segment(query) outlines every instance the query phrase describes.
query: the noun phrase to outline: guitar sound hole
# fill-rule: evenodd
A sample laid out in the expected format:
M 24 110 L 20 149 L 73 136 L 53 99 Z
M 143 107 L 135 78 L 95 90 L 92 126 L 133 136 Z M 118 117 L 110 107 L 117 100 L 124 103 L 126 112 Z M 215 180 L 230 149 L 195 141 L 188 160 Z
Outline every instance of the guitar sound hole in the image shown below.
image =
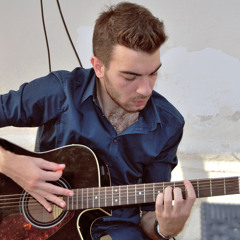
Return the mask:
M 34 226 L 38 228 L 42 228 L 45 229 L 53 227 L 60 223 L 64 218 L 67 215 L 68 211 L 64 210 L 56 205 L 52 204 L 53 211 L 50 213 L 37 201 L 26 192 L 25 192 L 22 199 L 20 209 L 21 207 L 21 211 L 28 222 L 29 222 Z M 54 183 L 54 184 L 58 185 L 62 187 L 68 188 L 68 187 L 65 182 L 61 179 Z

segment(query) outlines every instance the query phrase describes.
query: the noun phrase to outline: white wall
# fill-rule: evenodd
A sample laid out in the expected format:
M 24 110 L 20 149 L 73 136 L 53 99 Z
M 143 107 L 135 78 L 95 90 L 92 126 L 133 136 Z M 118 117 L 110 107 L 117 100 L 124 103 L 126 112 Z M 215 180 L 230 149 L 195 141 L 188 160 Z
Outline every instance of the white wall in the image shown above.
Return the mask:
M 183 140 L 179 149 L 180 165 L 173 171 L 173 179 L 194 178 L 201 178 L 205 177 L 239 175 L 240 149 L 240 102 L 239 98 L 240 80 L 240 33 L 239 29 L 240 17 L 239 12 L 240 2 L 236 0 L 173 0 L 169 1 L 159 0 L 139 0 L 134 2 L 145 5 L 158 17 L 164 21 L 169 39 L 162 48 L 161 56 L 163 64 L 155 89 L 168 98 L 184 115 L 186 122 Z M 41 19 L 40 1 L 24 0 L 0 0 L 0 92 L 4 93 L 11 89 L 17 89 L 20 84 L 48 73 L 47 54 Z M 65 19 L 74 43 L 78 50 L 79 55 L 85 67 L 90 67 L 89 59 L 91 55 L 91 36 L 95 20 L 99 13 L 104 10 L 106 4 L 119 2 L 120 1 L 94 0 L 79 1 L 75 0 L 60 1 Z M 63 69 L 72 70 L 78 63 L 72 50 L 59 15 L 56 1 L 43 1 L 45 17 L 51 52 L 52 70 Z M 179 239 L 200 239 L 200 209 L 201 201 L 207 201 L 239 203 L 239 197 L 230 196 L 199 200 L 198 199 L 189 222 Z M 2 128 L 0 132 L 0 136 L 7 138 L 28 148 L 33 149 L 35 129 L 22 129 Z

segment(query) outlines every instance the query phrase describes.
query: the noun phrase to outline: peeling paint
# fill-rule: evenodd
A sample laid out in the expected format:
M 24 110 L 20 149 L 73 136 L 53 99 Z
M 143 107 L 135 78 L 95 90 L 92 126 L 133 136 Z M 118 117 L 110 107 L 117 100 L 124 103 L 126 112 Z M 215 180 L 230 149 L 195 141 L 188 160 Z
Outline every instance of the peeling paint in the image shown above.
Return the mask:
M 239 142 L 240 136 L 240 124 L 239 126 L 240 113 L 239 109 L 240 105 L 239 95 L 240 83 L 240 61 L 236 58 L 227 54 L 222 51 L 217 49 L 207 48 L 197 51 L 189 51 L 184 47 L 180 46 L 172 49 L 165 50 L 162 59 L 163 65 L 155 89 L 170 100 L 180 111 L 185 118 L 186 123 L 183 142 L 180 146 L 180 150 L 188 152 L 210 152 L 218 151 L 227 152 L 240 151 L 240 146 Z
M 212 115 L 208 115 L 204 116 L 205 115 L 201 116 L 203 115 L 199 115 L 197 116 L 201 119 L 199 120 L 202 121 L 202 122 L 211 120 L 213 117 Z
M 236 122 L 240 120 L 240 111 L 236 111 L 236 112 L 232 114 L 233 115 L 229 117 L 230 120 Z

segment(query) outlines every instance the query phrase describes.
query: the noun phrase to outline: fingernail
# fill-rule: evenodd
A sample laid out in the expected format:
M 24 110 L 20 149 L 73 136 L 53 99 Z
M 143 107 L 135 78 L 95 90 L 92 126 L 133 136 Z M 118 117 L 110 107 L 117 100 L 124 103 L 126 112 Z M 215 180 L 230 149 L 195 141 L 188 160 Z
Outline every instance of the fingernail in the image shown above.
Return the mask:
M 69 196 L 73 196 L 75 194 L 73 192 L 69 192 Z
M 60 205 L 63 209 L 65 207 L 65 203 L 63 202 L 61 202 Z

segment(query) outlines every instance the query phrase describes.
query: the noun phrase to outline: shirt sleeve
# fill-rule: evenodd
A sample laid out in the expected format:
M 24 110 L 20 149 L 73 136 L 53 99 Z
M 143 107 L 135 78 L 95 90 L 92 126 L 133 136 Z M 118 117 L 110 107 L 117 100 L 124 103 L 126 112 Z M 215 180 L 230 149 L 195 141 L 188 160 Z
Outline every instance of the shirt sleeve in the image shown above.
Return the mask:
M 0 96 L 0 127 L 10 126 L 23 127 L 35 127 L 39 126 L 56 117 L 60 113 L 64 111 L 65 105 L 65 94 L 60 80 L 53 74 L 49 74 L 49 75 L 32 81 L 32 82 L 21 85 L 18 91 L 11 91 L 8 93 Z
M 182 138 L 183 133 L 183 129 L 181 129 L 176 133 L 175 133 L 173 137 L 169 139 L 165 147 L 155 159 L 149 164 L 144 169 L 144 177 L 143 182 L 146 183 L 165 182 L 169 182 L 171 179 L 171 172 L 177 164 L 178 162 L 177 153 L 177 149 L 180 142 Z M 142 210 L 145 211 L 154 211 L 155 209 L 155 203 L 151 204 L 148 204 L 142 205 Z

